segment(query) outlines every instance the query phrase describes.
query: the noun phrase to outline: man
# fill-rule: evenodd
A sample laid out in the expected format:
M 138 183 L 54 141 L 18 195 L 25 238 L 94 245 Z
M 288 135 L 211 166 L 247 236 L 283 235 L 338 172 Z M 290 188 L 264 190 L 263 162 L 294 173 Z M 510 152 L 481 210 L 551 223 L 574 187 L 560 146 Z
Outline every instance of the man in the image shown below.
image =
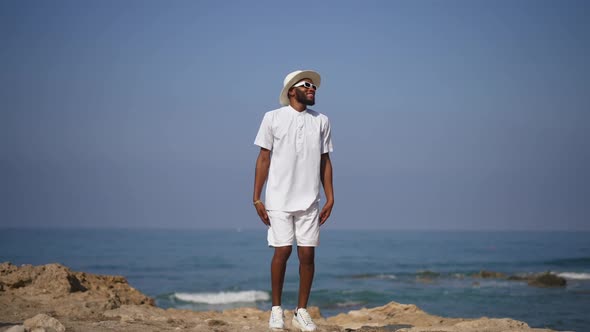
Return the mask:
M 319 229 L 330 216 L 334 203 L 334 197 L 332 181 L 332 167 L 329 154 L 333 150 L 330 125 L 327 116 L 306 108 L 315 104 L 315 95 L 321 80 L 318 72 L 307 70 L 299 70 L 286 75 L 279 100 L 283 107 L 265 114 L 254 143 L 261 148 L 256 163 L 255 179 L 253 201 L 258 214 L 263 223 L 268 226 L 267 240 L 270 247 L 274 247 L 274 253 L 271 264 L 272 307 L 269 322 L 270 329 L 284 329 L 284 318 L 281 299 L 287 261 L 291 253 L 293 241 L 296 240 L 300 278 L 298 302 L 292 322 L 295 327 L 305 331 L 316 331 L 316 326 L 306 309 L 314 275 L 314 265 L 315 247 L 319 245 Z M 320 183 L 323 185 L 326 201 L 321 210 L 319 209 L 320 191 Z M 263 186 L 267 180 L 264 204 L 260 199 Z

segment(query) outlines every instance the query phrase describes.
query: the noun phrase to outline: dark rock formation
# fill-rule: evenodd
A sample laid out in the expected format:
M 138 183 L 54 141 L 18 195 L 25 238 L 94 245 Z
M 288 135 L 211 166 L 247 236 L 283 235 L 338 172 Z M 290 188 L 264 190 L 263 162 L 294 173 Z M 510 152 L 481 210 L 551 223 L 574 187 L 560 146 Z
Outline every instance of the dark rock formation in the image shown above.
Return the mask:
M 535 277 L 528 282 L 529 285 L 537 287 L 565 287 L 567 283 L 565 278 L 563 278 L 549 272 L 542 274 Z
M 489 278 L 496 279 L 502 279 L 506 278 L 506 275 L 502 273 L 498 272 L 482 270 L 482 271 L 479 272 L 472 275 L 472 277 L 476 278 L 489 279 Z

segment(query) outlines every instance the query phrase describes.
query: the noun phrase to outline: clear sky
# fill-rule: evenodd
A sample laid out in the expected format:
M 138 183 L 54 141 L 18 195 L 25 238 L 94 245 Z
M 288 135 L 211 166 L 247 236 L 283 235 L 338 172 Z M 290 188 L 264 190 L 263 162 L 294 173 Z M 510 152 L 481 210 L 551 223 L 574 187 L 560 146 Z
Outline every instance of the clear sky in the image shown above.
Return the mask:
M 264 112 L 280 107 L 277 100 L 285 74 L 297 69 L 315 69 L 323 75 L 314 109 L 330 116 L 334 145 L 333 159 L 336 202 L 328 229 L 541 229 L 590 230 L 590 1 L 312 1 L 0 1 L 0 187 L 1 203 L 0 226 L 46 226 L 264 229 L 252 205 L 254 164 L 259 149 L 252 144 Z

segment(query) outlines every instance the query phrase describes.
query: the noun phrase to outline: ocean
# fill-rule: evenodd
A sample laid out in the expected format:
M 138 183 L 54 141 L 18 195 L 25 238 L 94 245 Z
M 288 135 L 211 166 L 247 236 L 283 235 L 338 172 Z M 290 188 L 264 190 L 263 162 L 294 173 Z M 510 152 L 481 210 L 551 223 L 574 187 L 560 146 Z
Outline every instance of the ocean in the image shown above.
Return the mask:
M 316 272 L 309 305 L 318 306 L 325 317 L 360 308 L 380 306 L 392 301 L 416 305 L 431 314 L 449 317 L 507 317 L 527 322 L 530 326 L 572 331 L 590 331 L 590 232 L 465 231 L 382 231 L 334 230 L 327 228 L 322 231 L 320 247 L 316 251 Z M 155 299 L 158 306 L 198 310 L 219 310 L 242 306 L 255 306 L 265 310 L 270 308 L 270 261 L 273 251 L 266 246 L 266 230 L 175 230 L 135 229 L 0 229 L 0 262 L 10 261 L 15 264 L 34 264 L 61 263 L 77 271 L 125 276 L 131 285 Z M 508 276 L 530 274 L 551 271 L 567 279 L 566 288 L 535 288 L 522 281 L 474 278 L 473 274 L 483 270 L 503 273 Z M 294 250 L 288 265 L 283 297 L 283 308 L 295 308 L 298 284 L 298 261 Z

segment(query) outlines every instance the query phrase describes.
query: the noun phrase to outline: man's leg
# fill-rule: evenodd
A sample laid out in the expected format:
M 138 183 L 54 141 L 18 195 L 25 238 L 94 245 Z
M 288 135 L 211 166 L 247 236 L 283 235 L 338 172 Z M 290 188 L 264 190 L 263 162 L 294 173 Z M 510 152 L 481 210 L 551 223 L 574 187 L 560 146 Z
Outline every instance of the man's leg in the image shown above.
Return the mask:
M 310 247 L 298 246 L 299 268 L 300 282 L 299 289 L 298 308 L 306 308 L 307 306 L 313 280 L 315 267 L 314 261 L 315 251 L 315 247 Z M 274 294 L 273 299 L 274 301 Z
M 280 306 L 281 304 L 282 293 L 284 281 L 287 262 L 290 255 L 292 251 L 292 246 L 284 246 L 282 247 L 275 247 L 274 255 L 272 259 L 271 266 L 271 275 L 272 297 L 272 306 Z

